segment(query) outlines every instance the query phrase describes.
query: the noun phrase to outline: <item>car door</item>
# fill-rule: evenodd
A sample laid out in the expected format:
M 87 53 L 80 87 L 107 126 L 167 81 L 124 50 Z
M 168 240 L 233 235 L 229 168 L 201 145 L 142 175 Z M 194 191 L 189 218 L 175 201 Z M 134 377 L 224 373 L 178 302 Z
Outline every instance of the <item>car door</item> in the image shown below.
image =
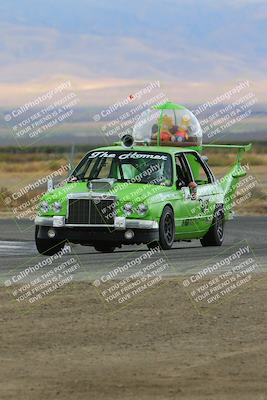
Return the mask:
M 198 202 L 189 187 L 190 182 L 192 182 L 193 178 L 191 169 L 183 153 L 179 152 L 180 153 L 175 154 L 176 183 L 177 193 L 176 200 L 174 204 L 175 217 L 176 235 L 177 239 L 182 238 L 187 238 L 189 239 L 193 237 L 196 230 L 196 222 L 197 212 Z
M 190 208 L 190 210 L 194 217 L 194 224 L 196 231 L 201 232 L 208 230 L 213 219 L 214 212 L 217 201 L 218 193 L 218 186 L 212 173 L 208 166 L 205 162 L 197 152 L 191 151 L 193 152 L 184 152 L 183 155 L 191 171 L 192 179 L 197 185 L 195 192 L 195 197 L 194 206 Z

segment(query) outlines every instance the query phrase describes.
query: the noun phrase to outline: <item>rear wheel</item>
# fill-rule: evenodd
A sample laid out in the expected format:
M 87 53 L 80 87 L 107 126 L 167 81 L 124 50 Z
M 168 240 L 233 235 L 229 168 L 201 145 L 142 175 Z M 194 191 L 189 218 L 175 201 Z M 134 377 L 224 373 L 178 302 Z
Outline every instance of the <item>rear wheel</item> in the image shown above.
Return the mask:
M 58 241 L 51 240 L 47 239 L 39 239 L 38 236 L 38 232 L 39 228 L 37 225 L 35 228 L 35 241 L 36 247 L 39 253 L 45 255 L 53 255 L 57 253 L 63 249 L 65 245 L 65 241 L 58 242 Z
M 172 208 L 168 206 L 166 206 L 163 211 L 160 219 L 159 228 L 159 242 L 152 242 L 147 245 L 149 249 L 156 248 L 158 245 L 164 250 L 172 249 L 171 248 L 173 244 L 175 236 L 175 229 L 174 216 Z
M 206 234 L 200 241 L 203 247 L 212 246 L 221 246 L 223 242 L 224 238 L 224 213 L 223 206 L 221 205 L 216 206 L 216 207 L 212 224 L 209 230 Z
M 109 245 L 111 244 L 100 243 L 102 244 L 95 244 L 94 247 L 96 251 L 104 253 L 112 253 L 115 249 L 117 247 L 113 246 Z

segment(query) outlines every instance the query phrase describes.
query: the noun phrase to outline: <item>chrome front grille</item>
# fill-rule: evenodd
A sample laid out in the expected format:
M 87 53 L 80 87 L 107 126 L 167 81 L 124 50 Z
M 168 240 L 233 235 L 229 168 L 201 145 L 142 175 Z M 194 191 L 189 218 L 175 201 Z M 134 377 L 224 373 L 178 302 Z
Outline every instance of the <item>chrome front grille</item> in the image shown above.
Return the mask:
M 100 199 L 78 198 L 69 198 L 68 203 L 68 208 L 67 225 L 114 225 L 114 216 L 115 206 L 114 199 Z

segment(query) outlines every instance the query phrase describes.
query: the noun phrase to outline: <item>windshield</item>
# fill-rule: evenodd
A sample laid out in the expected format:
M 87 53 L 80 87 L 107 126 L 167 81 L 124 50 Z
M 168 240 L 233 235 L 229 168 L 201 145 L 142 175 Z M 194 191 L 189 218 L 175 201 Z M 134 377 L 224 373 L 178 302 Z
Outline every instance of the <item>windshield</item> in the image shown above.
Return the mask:
M 130 151 L 96 151 L 87 154 L 74 171 L 70 179 L 84 180 L 103 179 L 114 179 L 121 182 L 126 182 L 150 184 L 157 184 L 167 186 L 172 185 L 172 161 L 170 155 L 162 153 L 154 153 Z

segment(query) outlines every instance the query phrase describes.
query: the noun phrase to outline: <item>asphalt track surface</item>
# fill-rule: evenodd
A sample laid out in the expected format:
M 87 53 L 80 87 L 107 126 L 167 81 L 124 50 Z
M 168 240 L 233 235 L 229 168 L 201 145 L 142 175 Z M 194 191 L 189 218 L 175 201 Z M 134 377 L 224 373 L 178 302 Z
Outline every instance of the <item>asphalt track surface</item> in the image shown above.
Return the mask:
M 169 276 L 190 275 L 209 265 L 212 260 L 219 260 L 233 253 L 240 247 L 249 245 L 255 256 L 258 264 L 263 271 L 267 271 L 267 216 L 243 217 L 236 216 L 234 220 L 227 222 L 225 232 L 225 240 L 222 247 L 211 247 L 203 248 L 197 239 L 189 243 L 185 242 L 179 242 L 175 243 L 172 249 L 164 253 L 164 257 L 168 262 L 170 266 L 162 275 Z M 39 255 L 35 247 L 34 238 L 34 225 L 28 221 L 23 221 L 18 224 L 13 219 L 2 219 L 0 222 L 0 283 L 2 283 L 11 276 L 44 259 L 44 256 Z M 80 267 L 75 273 L 75 279 L 92 281 L 97 279 L 120 265 L 124 265 L 132 260 L 136 260 L 147 251 L 146 246 L 124 246 L 113 253 L 109 254 L 104 254 L 96 252 L 93 247 L 88 247 L 77 245 L 72 246 L 72 254 L 78 258 Z M 54 261 L 53 266 L 65 259 L 71 256 L 67 255 L 58 261 Z M 159 254 L 154 254 L 149 261 L 159 259 Z M 138 264 L 131 269 L 131 272 L 138 270 Z M 119 276 L 122 277 L 127 276 L 127 272 Z M 49 265 L 42 270 L 49 269 Z

